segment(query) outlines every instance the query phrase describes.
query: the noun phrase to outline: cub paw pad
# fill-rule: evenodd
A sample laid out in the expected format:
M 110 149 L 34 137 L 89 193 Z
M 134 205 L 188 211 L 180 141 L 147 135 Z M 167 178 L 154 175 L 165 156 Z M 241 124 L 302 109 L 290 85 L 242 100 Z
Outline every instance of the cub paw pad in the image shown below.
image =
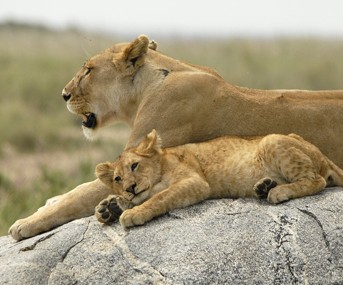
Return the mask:
M 96 207 L 96 216 L 99 222 L 109 224 L 118 221 L 121 214 L 122 214 L 122 210 L 121 209 L 118 205 L 114 196 L 113 198 L 104 200 Z
M 269 178 L 266 178 L 262 180 L 255 184 L 254 189 L 255 193 L 257 194 L 259 198 L 267 198 L 269 191 L 273 188 L 277 186 L 277 183 L 273 180 Z

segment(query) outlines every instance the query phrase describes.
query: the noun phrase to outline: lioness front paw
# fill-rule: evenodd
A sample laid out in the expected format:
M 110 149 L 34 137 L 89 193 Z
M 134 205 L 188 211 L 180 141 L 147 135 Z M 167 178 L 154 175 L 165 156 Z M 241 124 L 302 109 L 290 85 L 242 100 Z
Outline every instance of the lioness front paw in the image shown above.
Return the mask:
M 31 226 L 27 219 L 19 219 L 21 220 L 17 220 L 10 228 L 8 232 L 15 240 L 19 241 L 25 238 L 31 237 L 37 234 L 37 232 L 35 232 L 34 227 Z
M 131 209 L 126 209 L 120 217 L 120 222 L 122 226 L 126 228 L 128 227 L 132 227 L 138 225 L 142 225 L 144 224 L 151 219 L 145 212 L 138 209 L 138 207 Z
M 122 210 L 119 206 L 117 202 L 118 197 L 114 195 L 110 195 L 109 197 L 100 202 L 98 206 L 96 206 L 95 211 L 96 218 L 97 218 L 99 222 L 107 224 L 118 221 L 119 218 L 123 211 Z
M 269 191 L 273 188 L 277 186 L 277 185 L 276 181 L 275 181 L 270 178 L 267 177 L 262 179 L 255 184 L 253 188 L 255 192 L 260 199 L 267 198 L 268 196 Z

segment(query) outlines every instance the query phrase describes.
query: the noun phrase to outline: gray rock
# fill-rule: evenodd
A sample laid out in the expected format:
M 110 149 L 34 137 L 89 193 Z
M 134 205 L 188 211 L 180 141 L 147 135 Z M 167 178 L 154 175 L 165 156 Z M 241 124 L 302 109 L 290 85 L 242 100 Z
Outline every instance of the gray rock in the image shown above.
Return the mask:
M 295 200 L 276 206 L 269 205 L 265 202 L 251 199 L 232 199 L 212 200 L 181 210 L 175 210 L 141 227 L 137 227 L 126 231 L 117 224 L 111 226 L 101 225 L 92 217 L 77 220 L 35 237 L 17 243 L 9 237 L 0 237 L 0 284 L 176 284 L 288 284 L 343 284 L 343 188 L 331 188 L 318 195 Z

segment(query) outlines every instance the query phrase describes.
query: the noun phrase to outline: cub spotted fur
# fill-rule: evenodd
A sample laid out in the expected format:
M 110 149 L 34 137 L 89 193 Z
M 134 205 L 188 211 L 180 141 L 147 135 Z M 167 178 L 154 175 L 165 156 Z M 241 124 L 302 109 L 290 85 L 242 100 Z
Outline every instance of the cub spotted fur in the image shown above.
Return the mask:
M 106 223 L 117 220 L 120 215 L 120 223 L 125 227 L 145 224 L 152 219 L 173 209 L 185 207 L 207 199 L 228 197 L 232 198 L 247 197 L 267 198 L 268 202 L 275 204 L 289 200 L 317 193 L 326 187 L 335 185 L 343 186 L 343 171 L 325 156 L 321 153 L 319 149 L 295 134 L 285 135 L 269 135 L 265 137 L 247 139 L 229 136 L 216 139 L 206 142 L 162 149 L 162 141 L 154 129 L 137 147 L 126 150 L 114 163 L 104 163 L 97 165 L 96 174 L 101 181 L 112 188 L 117 195 L 111 195 L 97 206 L 96 215 L 99 221 Z

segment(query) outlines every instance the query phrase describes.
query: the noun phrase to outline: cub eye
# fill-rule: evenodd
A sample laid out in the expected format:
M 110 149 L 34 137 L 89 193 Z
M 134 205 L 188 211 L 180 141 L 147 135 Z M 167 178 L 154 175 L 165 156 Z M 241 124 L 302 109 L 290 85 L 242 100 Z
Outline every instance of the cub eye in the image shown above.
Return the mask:
M 120 181 L 121 183 L 121 179 L 122 180 L 120 176 L 116 176 L 114 179 L 115 181 L 119 183 Z
M 135 171 L 137 169 L 138 165 L 137 161 L 135 164 L 134 162 L 131 166 L 131 171 Z

